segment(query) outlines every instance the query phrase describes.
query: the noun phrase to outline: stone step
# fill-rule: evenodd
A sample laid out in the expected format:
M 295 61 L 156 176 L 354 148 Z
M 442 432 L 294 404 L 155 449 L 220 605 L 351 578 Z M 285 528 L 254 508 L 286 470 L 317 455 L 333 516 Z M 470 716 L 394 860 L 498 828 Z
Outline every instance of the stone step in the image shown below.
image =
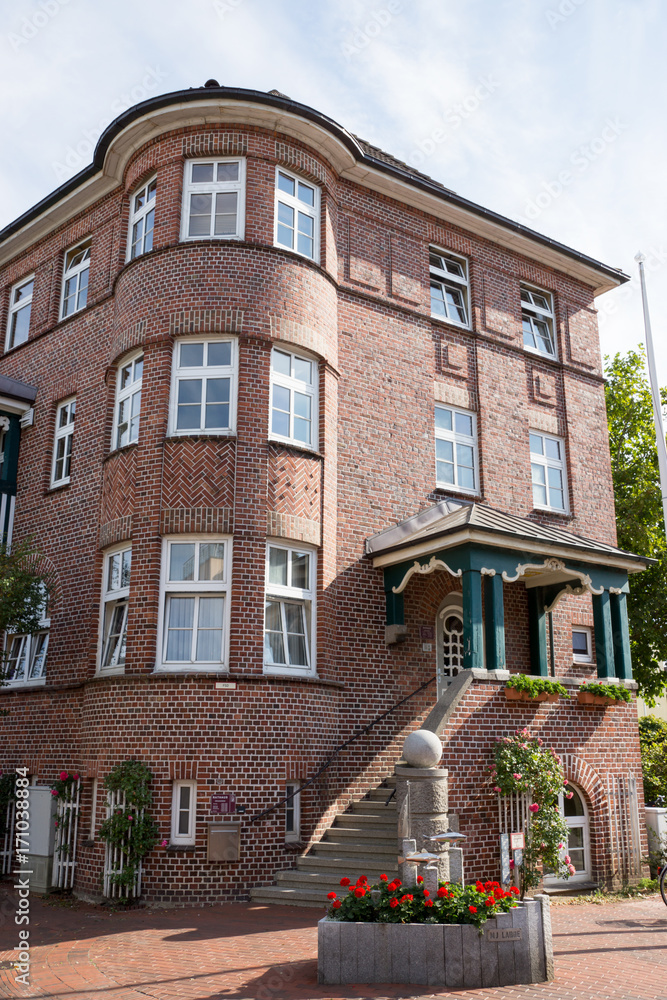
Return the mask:
M 349 855 L 353 857 L 363 857 L 367 851 L 377 856 L 397 857 L 397 851 L 396 842 L 390 843 L 386 841 L 366 841 L 361 849 L 360 841 L 356 838 L 348 842 L 337 841 L 330 839 L 320 841 L 311 848 L 310 856 L 318 856 L 322 854 L 330 856 L 339 856 Z
M 355 882 L 359 875 L 349 875 L 343 876 L 337 870 L 315 871 L 306 871 L 294 869 L 276 872 L 276 881 L 279 887 L 308 888 L 313 887 L 317 888 L 322 887 L 328 892 L 333 890 L 338 892 L 341 897 L 347 893 L 348 889 L 339 885 L 342 877 L 350 878 L 351 882 Z M 375 872 L 375 877 L 371 873 L 362 872 L 358 873 L 367 875 L 370 885 L 379 882 L 379 874 Z M 393 871 L 385 871 L 390 880 L 399 873 Z
M 252 889 L 250 895 L 253 903 L 271 905 L 278 904 L 307 907 L 316 907 L 323 911 L 329 905 L 329 901 L 326 897 L 326 892 L 312 890 L 288 888 L 283 888 L 275 886 Z
M 369 792 L 361 801 L 376 801 L 385 803 L 387 802 L 391 805 L 395 805 L 397 796 L 391 793 L 395 791 L 395 789 L 382 787 Z
M 340 814 L 335 818 L 333 828 L 346 827 L 371 827 L 392 830 L 395 837 L 396 833 L 397 823 L 396 816 L 370 813 L 355 812 Z
M 375 813 L 379 815 L 384 815 L 391 816 L 395 823 L 397 814 L 396 803 L 392 800 L 388 805 L 382 800 L 365 798 L 359 801 L 351 803 L 350 807 L 351 813 Z
M 356 823 L 353 825 L 339 825 L 336 819 L 333 826 L 326 831 L 323 839 L 328 838 L 331 834 L 335 839 L 344 838 L 342 839 L 352 838 L 356 839 L 361 843 L 370 840 L 390 841 L 395 846 L 397 843 L 397 837 L 396 832 L 393 826 L 376 825 Z
M 346 876 L 355 881 L 361 875 L 367 875 L 370 881 L 376 881 L 381 873 L 386 873 L 390 879 L 396 875 L 396 862 L 392 863 L 392 857 L 372 857 L 348 855 L 341 857 L 320 855 L 316 856 L 308 855 L 297 858 L 296 870 L 322 872 L 335 872 L 341 877 Z

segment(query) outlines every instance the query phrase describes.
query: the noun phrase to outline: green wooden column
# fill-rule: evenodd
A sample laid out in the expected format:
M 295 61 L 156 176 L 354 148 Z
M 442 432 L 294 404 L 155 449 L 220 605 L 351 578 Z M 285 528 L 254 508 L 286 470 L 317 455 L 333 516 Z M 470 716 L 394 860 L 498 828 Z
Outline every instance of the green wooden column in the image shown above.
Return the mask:
M 462 582 L 463 596 L 463 668 L 483 668 L 483 631 L 481 573 L 476 570 L 464 570 Z
M 546 615 L 544 608 L 544 599 L 541 587 L 528 589 L 530 655 L 532 675 L 548 676 L 548 661 Z
M 605 590 L 601 595 L 592 595 L 597 669 L 598 678 L 616 677 L 611 605 L 609 592 Z
M 484 581 L 485 615 L 486 665 L 489 670 L 506 668 L 503 586 L 503 582 L 501 574 L 497 573 L 493 576 L 485 576 Z
M 618 594 L 610 594 L 611 621 L 612 623 L 615 673 L 619 679 L 632 679 L 632 670 L 627 609 L 627 601 L 626 594 L 622 592 Z

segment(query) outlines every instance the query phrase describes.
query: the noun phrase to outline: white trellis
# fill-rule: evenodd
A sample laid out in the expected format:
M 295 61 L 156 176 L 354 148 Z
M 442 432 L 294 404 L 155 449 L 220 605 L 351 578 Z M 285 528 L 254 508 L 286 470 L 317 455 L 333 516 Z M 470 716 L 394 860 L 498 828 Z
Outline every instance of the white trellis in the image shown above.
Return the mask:
M 112 876 L 120 875 L 124 871 L 127 851 L 132 837 L 132 827 L 127 832 L 124 842 L 119 845 L 106 841 L 104 877 L 104 895 L 111 898 L 119 898 L 125 896 L 138 897 L 141 893 L 141 878 L 142 870 L 141 861 L 139 862 L 132 885 L 119 885 Z M 114 813 L 124 813 L 127 809 L 125 793 L 119 790 L 107 792 L 107 819 L 111 818 Z M 144 810 L 131 809 L 138 819 L 143 818 Z
M 528 793 L 511 793 L 506 795 L 498 795 L 499 832 L 508 834 L 520 832 L 527 834 L 530 823 L 531 814 L 529 809 L 532 799 Z
M 13 800 L 7 803 L 5 814 L 3 818 L 2 828 L 4 828 L 4 833 L 0 839 L 0 875 L 8 874 L 11 870 L 14 850 L 15 805 Z
M 613 870 L 625 882 L 631 877 L 641 877 L 641 841 L 636 777 L 632 776 L 616 776 L 608 776 L 607 789 L 610 845 Z
M 56 825 L 54 855 L 52 877 L 52 886 L 60 888 L 72 888 L 74 883 L 74 875 L 76 863 L 76 849 L 80 802 L 81 783 L 80 779 L 75 781 L 68 787 L 67 797 L 58 799 L 55 819 Z

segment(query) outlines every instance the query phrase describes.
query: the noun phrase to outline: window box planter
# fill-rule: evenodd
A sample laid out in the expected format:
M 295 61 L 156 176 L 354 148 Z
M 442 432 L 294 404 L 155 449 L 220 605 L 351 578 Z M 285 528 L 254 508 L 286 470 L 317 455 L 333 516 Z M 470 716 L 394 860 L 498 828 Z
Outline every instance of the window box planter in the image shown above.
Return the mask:
M 578 691 L 577 698 L 579 704 L 592 707 L 604 707 L 613 706 L 619 703 L 618 700 L 610 697 L 598 695 L 588 691 Z
M 533 695 L 528 691 L 520 690 L 515 688 L 505 687 L 505 693 L 506 699 L 510 701 L 533 702 L 542 702 L 546 701 L 554 703 L 559 701 L 559 693 L 551 693 L 543 692 Z
M 554 978 L 549 899 L 545 895 L 531 900 L 527 899 L 517 908 L 486 921 L 481 932 L 472 924 L 384 923 L 346 922 L 325 917 L 318 923 L 318 982 L 322 984 L 370 983 L 404 983 L 465 989 L 545 982 Z

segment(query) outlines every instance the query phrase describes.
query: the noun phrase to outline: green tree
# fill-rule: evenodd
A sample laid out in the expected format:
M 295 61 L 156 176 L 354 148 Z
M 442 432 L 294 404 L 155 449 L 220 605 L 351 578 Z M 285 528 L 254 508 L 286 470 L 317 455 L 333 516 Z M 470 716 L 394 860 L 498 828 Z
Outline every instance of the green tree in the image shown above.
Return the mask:
M 647 376 L 644 350 L 640 345 L 637 350 L 605 358 L 606 396 L 618 539 L 620 548 L 657 559 L 658 563 L 631 577 L 628 610 L 633 669 L 642 696 L 651 705 L 667 688 L 667 676 L 659 662 L 667 660 L 667 559 L 652 400 Z M 667 389 L 661 389 L 663 408 L 667 403 Z
M 49 578 L 40 569 L 40 555 L 28 540 L 12 546 L 10 550 L 6 545 L 0 545 L 0 641 L 4 632 L 10 631 L 22 634 L 29 634 L 38 631 L 46 602 L 52 589 Z M 4 673 L 4 653 L 0 652 L 0 684 Z

